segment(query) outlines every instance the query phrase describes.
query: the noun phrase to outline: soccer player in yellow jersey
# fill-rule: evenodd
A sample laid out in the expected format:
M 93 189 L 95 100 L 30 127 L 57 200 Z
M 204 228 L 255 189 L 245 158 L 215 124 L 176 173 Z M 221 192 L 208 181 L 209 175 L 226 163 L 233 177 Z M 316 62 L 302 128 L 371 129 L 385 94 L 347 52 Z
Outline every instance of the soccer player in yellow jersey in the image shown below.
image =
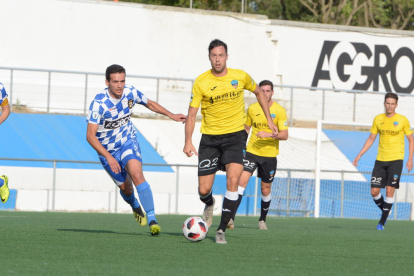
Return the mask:
M 226 244 L 225 233 L 226 227 L 237 207 L 239 177 L 243 171 L 243 160 L 246 146 L 247 134 L 244 128 L 245 117 L 244 90 L 249 90 L 255 94 L 267 119 L 270 128 L 275 136 L 279 132 L 272 120 L 264 94 L 249 75 L 241 70 L 227 68 L 226 63 L 228 58 L 227 45 L 223 42 L 216 39 L 211 42 L 208 49 L 212 69 L 200 75 L 194 82 L 188 114 L 185 126 L 185 145 L 183 151 L 189 158 L 194 154 L 198 156 L 199 163 L 198 168 L 200 200 L 206 204 L 204 210 L 203 217 L 210 227 L 213 217 L 214 199 L 212 195 L 212 188 L 216 171 L 225 169 L 227 178 L 227 190 L 224 197 L 221 221 L 216 233 L 216 243 Z M 192 142 L 192 135 L 194 130 L 197 112 L 201 103 L 202 124 L 201 129 L 202 135 L 198 154 Z
M 1 109 L 0 120 L 0 125 L 7 119 L 10 113 L 10 107 L 8 103 L 8 96 L 4 87 L 2 83 L 0 83 L 0 105 Z M 8 182 L 8 177 L 4 175 L 3 175 L 1 176 L 0 177 L 0 194 L 1 202 L 4 203 L 8 200 L 10 192 L 9 193 Z
M 288 135 L 287 116 L 284 108 L 271 100 L 274 93 L 273 88 L 273 82 L 266 80 L 259 83 L 259 86 L 265 94 L 273 121 L 277 126 L 279 131 L 278 135 L 273 135 L 268 126 L 267 121 L 259 104 L 257 103 L 251 105 L 248 109 L 245 127 L 247 134 L 252 128 L 252 132 L 247 147 L 247 152 L 244 161 L 244 170 L 240 178 L 238 189 L 238 207 L 241 201 L 244 191 L 254 171 L 258 168 L 258 177 L 261 178 L 261 190 L 262 194 L 261 207 L 261 214 L 259 220 L 258 228 L 262 230 L 268 230 L 265 222 L 271 201 L 271 186 L 277 167 L 277 159 L 276 157 L 279 153 L 279 140 L 288 140 Z M 234 215 L 227 227 L 233 230 L 234 226 Z
M 357 166 L 360 158 L 372 145 L 378 133 L 380 137 L 378 152 L 371 178 L 371 193 L 376 204 L 382 211 L 382 216 L 377 226 L 377 230 L 383 230 L 388 216 L 394 202 L 394 191 L 399 188 L 399 183 L 403 167 L 403 161 L 405 152 L 404 141 L 404 135 L 406 135 L 409 142 L 409 157 L 406 166 L 408 172 L 412 170 L 413 166 L 413 153 L 414 149 L 413 136 L 408 119 L 406 117 L 396 113 L 395 110 L 398 105 L 398 95 L 393 93 L 386 93 L 384 105 L 387 113 L 378 115 L 375 118 L 371 129 L 371 133 L 360 152 L 353 161 L 354 166 Z M 386 187 L 386 197 L 384 201 L 379 189 Z

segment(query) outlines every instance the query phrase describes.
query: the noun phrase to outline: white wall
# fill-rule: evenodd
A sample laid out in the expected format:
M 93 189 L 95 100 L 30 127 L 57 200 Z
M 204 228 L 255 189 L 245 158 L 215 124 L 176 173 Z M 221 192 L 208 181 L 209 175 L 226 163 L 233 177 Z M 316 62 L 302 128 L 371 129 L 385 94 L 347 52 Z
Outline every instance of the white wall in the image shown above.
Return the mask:
M 368 77 L 360 69 L 367 66 L 371 73 L 376 59 L 379 67 L 388 66 L 389 72 L 382 78 L 371 74 L 370 78 L 378 80 L 378 91 L 385 91 L 384 80 L 388 82 L 392 91 L 396 91 L 395 81 L 403 88 L 413 85 L 414 32 L 397 32 L 393 35 L 388 32 L 375 29 L 349 27 L 344 28 L 284 21 L 268 20 L 265 16 L 228 13 L 107 1 L 81 0 L 15 0 L 0 2 L 0 10 L 5 11 L 0 18 L 0 66 L 82 71 L 104 72 L 107 66 L 114 63 L 122 64 L 130 75 L 162 76 L 193 79 L 210 68 L 207 53 L 208 43 L 215 38 L 220 38 L 229 45 L 228 67 L 244 69 L 258 81 L 268 78 L 277 84 L 303 86 L 311 86 L 324 44 L 328 41 L 338 41 L 330 54 L 322 55 L 322 65 L 320 70 L 328 72 L 331 80 L 321 80 L 316 84 L 320 87 L 343 89 L 352 89 L 356 82 L 363 83 Z M 293 106 L 290 102 L 291 89 L 276 89 L 275 97 L 287 110 L 293 120 L 312 121 L 322 118 L 322 108 L 325 120 L 372 122 L 372 117 L 383 111 L 382 107 L 383 95 L 357 95 L 355 114 L 353 94 L 327 92 L 323 103 L 322 91 L 294 89 Z M 65 76 L 57 74 L 52 76 L 51 102 L 51 112 L 83 112 L 84 104 L 84 76 Z M 17 100 L 37 110 L 45 110 L 47 95 L 47 73 L 16 72 L 14 76 L 13 103 Z M 174 112 L 186 113 L 192 83 L 170 82 L 161 83 L 160 102 Z M 140 89 L 152 99 L 156 98 L 156 81 L 130 78 L 126 80 Z M 86 106 L 104 86 L 103 76 L 90 76 Z M 402 100 L 398 111 L 414 121 L 413 98 Z M 0 79 L 10 90 L 10 72 L 0 69 Z M 337 68 L 341 56 L 349 61 L 341 66 L 345 75 L 341 81 Z M 372 56 L 356 51 L 356 43 L 366 51 L 371 52 Z M 396 53 L 405 47 L 406 53 L 398 59 L 394 58 Z M 380 53 L 379 46 L 389 50 L 389 57 Z M 247 92 L 246 102 L 254 102 L 254 98 Z M 375 85 L 371 81 L 368 90 L 373 90 Z M 391 77 L 395 71 L 395 80 Z

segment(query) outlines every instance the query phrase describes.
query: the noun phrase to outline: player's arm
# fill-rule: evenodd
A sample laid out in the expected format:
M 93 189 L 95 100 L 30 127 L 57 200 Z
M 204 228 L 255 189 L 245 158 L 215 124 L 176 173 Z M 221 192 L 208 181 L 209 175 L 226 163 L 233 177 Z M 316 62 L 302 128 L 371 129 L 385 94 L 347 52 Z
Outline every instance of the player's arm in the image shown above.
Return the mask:
M 194 154 L 198 156 L 198 154 L 192 142 L 192 135 L 194 131 L 196 119 L 197 111 L 198 113 L 198 108 L 192 107 L 190 106 L 188 111 L 188 115 L 186 120 L 185 123 L 185 143 L 183 151 L 188 157 L 190 157 Z
M 265 131 L 261 131 L 257 133 L 257 136 L 260 138 L 271 138 L 277 140 L 287 140 L 288 138 L 288 130 L 286 129 L 284 130 L 279 130 L 278 134 L 270 133 Z
M 91 146 L 101 155 L 105 157 L 113 172 L 117 174 L 121 171 L 120 165 L 119 164 L 116 160 L 102 145 L 97 138 L 96 135 L 98 128 L 98 124 L 88 123 L 87 128 L 87 135 L 86 139 Z
M 406 167 L 409 173 L 412 170 L 413 166 L 413 160 L 414 144 L 414 140 L 412 132 L 411 134 L 407 135 L 406 135 L 409 142 L 409 155 L 408 160 L 406 166 Z
M 10 105 L 6 104 L 8 105 L 6 105 L 2 107 L 2 111 L 0 115 L 0 125 L 7 119 L 10 113 Z
M 370 135 L 366 141 L 363 147 L 359 153 L 353 161 L 353 164 L 355 167 L 358 166 L 358 162 L 361 157 L 365 152 L 369 150 L 370 146 L 371 147 L 375 140 L 377 135 L 376 133 L 370 133 Z
M 175 121 L 181 122 L 185 122 L 186 118 L 186 116 L 182 114 L 174 114 L 172 113 L 156 102 L 148 99 L 148 101 L 146 105 L 145 106 L 152 111 L 166 116 Z
M 268 103 L 264 94 L 258 85 L 256 85 L 256 87 L 254 91 L 252 92 L 255 94 L 258 101 L 267 119 L 270 130 L 276 135 L 279 133 L 277 126 L 274 123 L 270 115 L 270 111 L 268 105 Z

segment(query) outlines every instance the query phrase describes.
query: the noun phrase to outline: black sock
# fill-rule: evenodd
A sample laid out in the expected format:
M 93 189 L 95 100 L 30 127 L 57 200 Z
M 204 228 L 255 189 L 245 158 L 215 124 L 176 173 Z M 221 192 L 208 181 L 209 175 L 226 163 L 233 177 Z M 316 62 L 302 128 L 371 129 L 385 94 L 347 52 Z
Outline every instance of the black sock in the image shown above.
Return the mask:
M 229 200 L 229 199 L 225 197 L 223 203 L 221 221 L 219 227 L 217 230 L 223 230 L 223 232 L 225 232 L 227 225 L 229 221 L 232 217 L 236 210 L 237 206 L 237 200 Z
M 212 191 L 207 196 L 203 198 L 200 195 L 200 200 L 207 205 L 210 206 L 213 204 L 213 200 Z
M 238 195 L 237 205 L 232 218 L 234 222 L 235 219 L 235 216 L 236 214 L 242 199 L 243 195 L 239 194 Z
M 383 204 L 383 211 L 379 224 L 380 222 L 383 226 L 384 225 L 387 219 L 391 209 L 393 205 L 393 203 L 389 203 L 385 202 Z
M 374 199 L 375 204 L 381 209 L 381 211 L 383 210 L 384 200 L 383 195 L 382 197 L 382 194 L 380 198 L 376 200 Z
M 266 221 L 266 217 L 269 210 L 270 204 L 271 201 L 267 202 L 264 202 L 262 199 L 261 201 L 261 215 L 259 219 L 259 221 Z

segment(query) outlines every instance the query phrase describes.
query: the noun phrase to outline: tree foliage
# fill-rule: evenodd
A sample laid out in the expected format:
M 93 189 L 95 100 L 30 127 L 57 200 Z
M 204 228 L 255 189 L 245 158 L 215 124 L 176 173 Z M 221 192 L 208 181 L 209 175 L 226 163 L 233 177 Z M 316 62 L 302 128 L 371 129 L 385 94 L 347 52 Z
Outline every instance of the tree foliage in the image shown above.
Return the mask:
M 173 6 L 182 7 L 190 7 L 190 1 L 194 9 L 214 10 L 232 12 L 241 12 L 242 1 L 245 5 L 244 12 L 267 15 L 270 19 L 278 19 L 319 23 L 343 25 L 356 26 L 397 29 L 404 30 L 414 30 L 414 0 L 192 0 L 120 0 L 127 2 L 134 2 L 148 4 Z

